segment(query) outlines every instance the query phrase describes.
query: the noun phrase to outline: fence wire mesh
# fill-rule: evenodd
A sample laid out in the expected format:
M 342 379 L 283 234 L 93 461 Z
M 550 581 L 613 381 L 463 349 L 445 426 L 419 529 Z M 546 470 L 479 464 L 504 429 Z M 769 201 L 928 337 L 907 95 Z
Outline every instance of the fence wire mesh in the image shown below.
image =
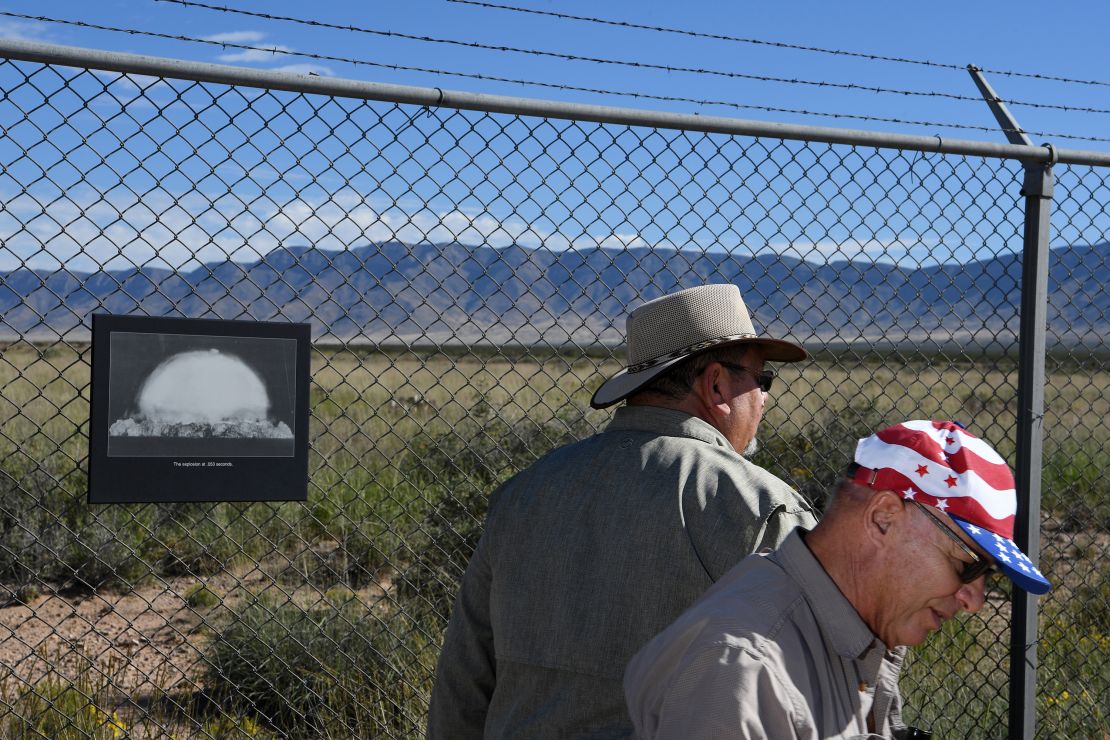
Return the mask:
M 0 334 L 0 597 L 0 729 L 7 736 L 77 732 L 97 737 L 228 736 L 403 737 L 421 732 L 437 652 L 459 579 L 481 530 L 486 496 L 496 484 L 552 448 L 603 427 L 609 414 L 588 409 L 589 394 L 622 363 L 623 317 L 630 306 L 681 286 L 735 282 L 764 329 L 806 343 L 812 360 L 785 368 L 761 428 L 758 461 L 819 503 L 848 462 L 856 438 L 879 426 L 914 417 L 959 418 L 1013 460 L 1022 236 L 1021 165 L 1017 162 L 438 109 L 10 61 L 0 62 Z M 312 322 L 310 491 L 307 503 L 86 505 L 89 397 L 89 323 L 92 312 Z M 1037 713 L 1042 737 L 1102 735 L 1110 708 L 1110 528 L 1106 270 L 1109 187 L 1105 170 L 1058 166 L 1049 306 L 1042 569 L 1058 585 L 1043 602 Z M 998 736 L 1007 724 L 1009 590 L 999 582 L 978 615 L 951 624 L 912 656 L 903 679 L 907 719 L 945 736 Z

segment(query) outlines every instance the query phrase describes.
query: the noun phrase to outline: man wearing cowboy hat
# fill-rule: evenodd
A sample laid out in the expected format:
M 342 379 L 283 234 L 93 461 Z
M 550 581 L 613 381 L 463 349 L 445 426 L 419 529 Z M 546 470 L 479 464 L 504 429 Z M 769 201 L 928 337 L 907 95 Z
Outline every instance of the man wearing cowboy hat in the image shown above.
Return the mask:
M 996 567 L 1017 586 L 1037 595 L 1050 589 L 1050 583 L 1011 539 L 1016 505 L 1014 478 L 1004 460 L 988 445 L 952 421 L 908 421 L 882 430 L 858 442 L 853 464 L 820 523 L 811 531 L 793 531 L 776 552 L 748 556 L 670 627 L 645 646 L 629 663 L 624 685 L 637 736 L 645 740 L 713 738 L 770 738 L 927 737 L 927 733 L 902 727 L 896 675 L 904 652 L 896 647 L 917 645 L 960 611 L 977 612 L 984 602 L 985 575 Z
M 510 737 L 627 737 L 632 732 L 620 684 L 627 659 L 743 557 L 761 547 L 775 546 L 795 527 L 815 524 L 812 507 L 785 483 L 740 456 L 752 444 L 774 374 L 764 368 L 764 361 L 797 362 L 806 355 L 796 344 L 757 335 L 736 286 L 708 285 L 680 291 L 640 305 L 627 319 L 628 366 L 597 389 L 591 404 L 600 409 L 628 399 L 602 434 L 553 451 L 500 487 L 491 497 L 484 534 L 470 562 L 446 632 L 429 713 L 429 738 Z

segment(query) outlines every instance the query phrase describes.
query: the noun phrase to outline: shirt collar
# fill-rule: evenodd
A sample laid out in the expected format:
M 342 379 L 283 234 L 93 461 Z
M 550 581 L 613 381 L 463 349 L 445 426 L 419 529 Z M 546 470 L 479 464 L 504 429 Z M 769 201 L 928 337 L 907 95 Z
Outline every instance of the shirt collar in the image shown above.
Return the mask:
M 727 438 L 711 425 L 703 420 L 681 411 L 656 406 L 638 405 L 626 405 L 617 409 L 613 419 L 607 427 L 605 431 L 643 431 L 668 436 L 689 437 L 713 445 L 733 449 Z
M 881 644 L 873 633 L 809 549 L 802 536 L 804 529 L 796 528 L 787 537 L 772 556 L 800 586 L 822 631 L 835 651 L 843 657 L 853 659 L 864 659 L 865 653 Z

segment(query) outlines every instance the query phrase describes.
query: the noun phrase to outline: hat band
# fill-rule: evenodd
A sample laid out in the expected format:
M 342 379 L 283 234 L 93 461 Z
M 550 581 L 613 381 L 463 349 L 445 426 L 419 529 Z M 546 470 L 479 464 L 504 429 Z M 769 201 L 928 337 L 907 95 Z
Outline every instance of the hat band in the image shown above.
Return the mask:
M 664 355 L 628 366 L 627 373 L 632 374 L 644 371 L 664 363 L 702 350 L 723 343 L 743 339 L 757 339 L 757 335 L 753 333 L 746 333 L 742 334 L 731 335 L 702 341 L 673 351 Z

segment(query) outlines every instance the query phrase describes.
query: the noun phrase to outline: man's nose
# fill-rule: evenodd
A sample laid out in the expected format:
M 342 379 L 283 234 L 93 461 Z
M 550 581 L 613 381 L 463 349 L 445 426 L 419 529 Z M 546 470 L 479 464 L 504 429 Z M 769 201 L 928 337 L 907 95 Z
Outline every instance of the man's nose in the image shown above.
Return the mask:
M 960 588 L 956 593 L 957 600 L 961 609 L 970 613 L 976 613 L 981 609 L 985 601 L 985 588 L 986 576 L 984 575 L 977 578 L 970 583 L 962 584 Z

